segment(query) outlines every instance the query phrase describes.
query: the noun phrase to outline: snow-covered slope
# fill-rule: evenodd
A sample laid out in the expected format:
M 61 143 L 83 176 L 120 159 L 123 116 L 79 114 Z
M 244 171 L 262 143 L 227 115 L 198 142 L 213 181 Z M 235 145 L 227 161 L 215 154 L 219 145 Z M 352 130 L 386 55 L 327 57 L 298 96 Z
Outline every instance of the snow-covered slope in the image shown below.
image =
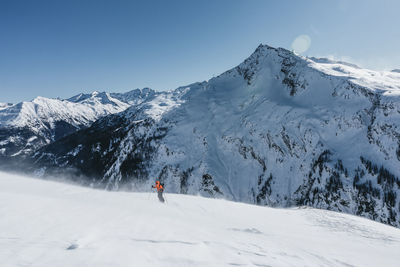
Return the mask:
M 118 189 L 122 183 L 137 188 L 150 179 L 157 177 L 164 181 L 173 192 L 219 196 L 238 201 L 276 206 L 306 205 L 359 215 L 400 227 L 400 74 L 393 72 L 380 72 L 363 69 L 351 64 L 322 59 L 300 57 L 284 49 L 260 45 L 253 54 L 240 65 L 206 82 L 192 84 L 169 92 L 163 92 L 155 97 L 117 115 L 103 118 L 90 127 L 46 147 L 35 155 L 36 167 L 42 173 L 49 174 L 67 171 L 74 176 L 87 176 L 87 183 Z
M 278 209 L 184 195 L 166 194 L 167 204 L 159 203 L 154 193 L 109 192 L 0 173 L 0 260 L 2 266 L 59 266 L 219 266 L 375 266 L 396 267 L 400 260 L 400 230 L 365 219 L 329 211 L 306 208 Z
M 137 105 L 154 94 L 153 90 L 145 88 L 141 90 L 137 89 L 123 94 L 99 92 L 96 91 L 90 94 L 80 94 L 67 100 L 53 99 L 42 97 L 38 97 L 31 101 L 27 102 L 23 102 L 13 105 L 0 105 L 0 155 L 21 155 L 29 154 L 44 145 L 52 142 L 77 130 L 90 126 L 91 123 L 103 116 L 120 112 L 133 105 Z
M 10 107 L 12 104 L 10 103 L 4 103 L 0 102 L 0 110 L 3 109 Z
M 363 87 L 365 87 L 375 92 L 379 92 L 385 95 L 400 95 L 400 72 L 395 70 L 389 71 L 376 71 L 367 69 L 363 69 L 355 65 L 344 62 L 338 62 L 326 59 L 309 58 L 305 58 L 306 62 L 310 62 L 309 66 L 329 75 L 339 77 L 343 77 L 347 80 L 349 80 L 354 83 Z

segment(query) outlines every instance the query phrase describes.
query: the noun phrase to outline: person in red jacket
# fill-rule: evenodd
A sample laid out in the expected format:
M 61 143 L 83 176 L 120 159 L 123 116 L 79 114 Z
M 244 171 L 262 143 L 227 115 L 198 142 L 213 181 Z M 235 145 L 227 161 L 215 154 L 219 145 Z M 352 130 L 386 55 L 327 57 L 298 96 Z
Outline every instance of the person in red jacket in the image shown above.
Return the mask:
M 157 180 L 155 184 L 155 185 L 152 186 L 152 188 L 156 188 L 157 190 L 158 196 L 158 200 L 159 198 L 160 202 L 164 203 L 165 200 L 164 199 L 162 194 L 164 190 L 164 186 L 160 183 L 161 182 Z

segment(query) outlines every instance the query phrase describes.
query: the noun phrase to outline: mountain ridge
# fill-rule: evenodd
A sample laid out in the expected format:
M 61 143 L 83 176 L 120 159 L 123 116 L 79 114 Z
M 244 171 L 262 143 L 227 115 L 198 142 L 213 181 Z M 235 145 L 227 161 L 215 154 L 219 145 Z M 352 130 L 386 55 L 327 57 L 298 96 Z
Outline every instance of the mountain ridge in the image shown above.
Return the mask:
M 25 101 L 14 104 L 1 105 L 0 113 L 0 151 L 2 155 L 12 156 L 23 155 L 28 155 L 37 149 L 77 130 L 90 126 L 91 123 L 103 116 L 123 111 L 132 105 L 136 105 L 153 95 L 155 91 L 148 89 L 136 89 L 122 94 L 99 92 L 96 91 L 90 94 L 80 94 L 68 99 L 48 98 L 39 96 L 30 101 Z

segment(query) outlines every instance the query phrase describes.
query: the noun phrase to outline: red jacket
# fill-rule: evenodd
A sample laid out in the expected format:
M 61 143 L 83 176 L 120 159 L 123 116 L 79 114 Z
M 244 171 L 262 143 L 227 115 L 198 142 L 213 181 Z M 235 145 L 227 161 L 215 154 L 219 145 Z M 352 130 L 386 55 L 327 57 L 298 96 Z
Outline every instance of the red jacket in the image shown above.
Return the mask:
M 163 191 L 164 188 L 163 187 L 159 181 L 156 181 L 156 182 L 155 186 L 152 186 L 152 188 L 156 188 L 158 192 Z

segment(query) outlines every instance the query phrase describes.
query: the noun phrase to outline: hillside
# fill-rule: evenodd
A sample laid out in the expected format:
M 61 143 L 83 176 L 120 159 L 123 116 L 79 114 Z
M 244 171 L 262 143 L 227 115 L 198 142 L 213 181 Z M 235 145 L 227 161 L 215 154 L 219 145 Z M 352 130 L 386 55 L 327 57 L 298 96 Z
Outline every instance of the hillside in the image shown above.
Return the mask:
M 361 218 L 329 211 L 307 208 L 278 209 L 199 197 L 166 193 L 167 204 L 159 203 L 154 193 L 110 192 L 8 174 L 0 172 L 0 250 L 1 266 L 61 266 L 239 266 L 399 266 L 400 230 L 396 228 Z

